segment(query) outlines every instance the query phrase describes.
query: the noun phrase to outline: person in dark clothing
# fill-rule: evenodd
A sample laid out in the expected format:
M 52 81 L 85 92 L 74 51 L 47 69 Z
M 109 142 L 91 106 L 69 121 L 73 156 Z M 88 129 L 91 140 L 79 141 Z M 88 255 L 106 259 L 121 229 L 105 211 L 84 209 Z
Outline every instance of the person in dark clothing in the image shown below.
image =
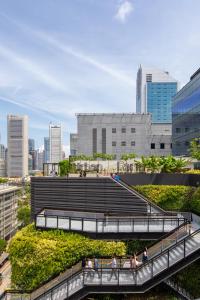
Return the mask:
M 143 255 L 142 260 L 144 264 L 148 259 L 148 254 L 146 246 L 143 253 Z

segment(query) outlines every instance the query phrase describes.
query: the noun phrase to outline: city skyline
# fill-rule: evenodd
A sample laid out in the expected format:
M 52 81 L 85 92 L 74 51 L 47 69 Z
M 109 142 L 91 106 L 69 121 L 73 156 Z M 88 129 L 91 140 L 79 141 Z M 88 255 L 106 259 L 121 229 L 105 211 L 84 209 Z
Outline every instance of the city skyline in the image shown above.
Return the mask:
M 61 123 L 63 130 L 63 145 L 69 145 L 69 133 L 74 131 L 76 126 L 75 113 L 88 112 L 135 112 L 136 78 L 139 63 L 148 67 L 156 67 L 167 71 L 183 85 L 188 81 L 190 75 L 198 69 L 198 54 L 200 50 L 200 34 L 198 29 L 200 24 L 198 13 L 200 6 L 199 0 L 190 2 L 183 0 L 181 7 L 178 0 L 164 3 L 160 1 L 148 1 L 148 6 L 144 0 L 104 1 L 94 1 L 90 0 L 60 1 L 59 5 L 50 0 L 38 4 L 36 8 L 33 3 L 21 0 L 16 3 L 9 1 L 0 1 L 1 11 L 1 35 L 0 59 L 1 63 L 0 78 L 0 130 L 3 144 L 6 144 L 6 114 L 28 115 L 30 120 L 29 137 L 35 139 L 37 148 L 43 144 L 43 139 L 48 133 L 48 122 Z M 49 14 L 43 15 L 47 8 Z M 187 19 L 186 25 L 181 21 Z

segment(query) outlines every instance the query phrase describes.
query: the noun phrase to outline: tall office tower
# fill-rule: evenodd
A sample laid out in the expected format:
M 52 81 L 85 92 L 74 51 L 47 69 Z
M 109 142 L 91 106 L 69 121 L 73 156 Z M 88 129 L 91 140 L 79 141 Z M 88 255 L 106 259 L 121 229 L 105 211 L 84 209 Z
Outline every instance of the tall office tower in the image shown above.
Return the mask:
M 136 113 L 152 113 L 152 123 L 172 123 L 172 114 L 171 110 L 172 104 L 172 100 L 173 96 L 177 93 L 177 81 L 170 76 L 168 72 L 153 68 L 145 68 L 140 66 L 137 73 L 137 80 L 136 103 Z
M 7 142 L 8 148 L 7 169 L 8 177 L 23 177 L 27 175 L 28 175 L 28 117 L 26 116 L 20 116 L 8 115 L 7 120 Z
M 179 156 L 184 155 L 190 156 L 190 142 L 194 139 L 200 137 L 200 67 L 190 78 L 189 82 L 179 91 L 173 99 L 172 112 L 172 141 L 173 145 L 172 150 L 173 155 Z
M 50 148 L 49 141 L 49 137 L 44 137 L 44 163 L 49 163 L 50 161 Z
M 37 152 L 37 169 L 41 171 L 43 170 L 44 156 L 44 150 L 42 150 L 38 149 Z
M 50 124 L 49 127 L 49 139 L 50 159 L 50 163 L 57 163 L 62 160 L 62 150 L 61 133 L 61 127 L 60 125 L 56 125 Z
M 5 160 L 6 150 L 5 146 L 2 144 L 0 144 L 0 159 Z
M 33 139 L 28 139 L 29 152 L 30 154 L 30 152 L 35 150 L 35 140 Z
M 33 139 L 28 139 L 29 156 L 29 162 L 28 167 L 29 171 L 36 170 L 36 155 L 35 144 L 35 140 Z

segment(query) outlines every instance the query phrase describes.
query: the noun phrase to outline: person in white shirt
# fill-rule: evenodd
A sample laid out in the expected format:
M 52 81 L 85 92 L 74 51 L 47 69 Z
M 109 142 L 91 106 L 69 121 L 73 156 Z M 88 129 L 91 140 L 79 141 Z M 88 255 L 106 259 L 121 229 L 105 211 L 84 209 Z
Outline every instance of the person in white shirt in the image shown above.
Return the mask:
M 116 280 L 118 279 L 117 272 L 118 274 L 117 269 L 117 260 L 116 255 L 114 255 L 110 264 L 108 265 L 111 265 L 111 269 L 112 267 L 110 278 L 108 280 L 110 281 L 111 280 L 113 275 L 114 275 Z

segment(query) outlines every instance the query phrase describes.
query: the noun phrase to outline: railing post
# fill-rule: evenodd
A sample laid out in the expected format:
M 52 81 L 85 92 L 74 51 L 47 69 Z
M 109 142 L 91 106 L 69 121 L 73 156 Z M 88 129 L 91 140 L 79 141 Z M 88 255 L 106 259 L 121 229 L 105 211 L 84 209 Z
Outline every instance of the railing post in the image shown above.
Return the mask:
M 163 218 L 162 231 L 163 233 L 164 231 L 165 219 Z
M 184 238 L 184 259 L 186 255 L 186 242 Z
M 47 226 L 46 215 L 45 216 L 45 229 Z
M 96 219 L 96 233 L 98 233 L 98 219 Z
M 180 221 L 178 217 L 178 228 L 180 225 Z
M 148 218 L 147 221 L 148 219 L 147 228 L 147 232 L 149 232 L 149 216 Z
M 120 269 L 118 267 L 118 287 L 119 285 L 119 281 Z
M 119 218 L 117 221 L 117 233 L 119 233 Z
M 71 232 L 71 217 L 69 217 L 69 229 Z
M 167 255 L 168 253 L 167 262 L 167 268 L 169 268 L 170 262 L 170 253 L 168 248 Z
M 134 233 L 134 217 L 132 220 L 132 230 Z

